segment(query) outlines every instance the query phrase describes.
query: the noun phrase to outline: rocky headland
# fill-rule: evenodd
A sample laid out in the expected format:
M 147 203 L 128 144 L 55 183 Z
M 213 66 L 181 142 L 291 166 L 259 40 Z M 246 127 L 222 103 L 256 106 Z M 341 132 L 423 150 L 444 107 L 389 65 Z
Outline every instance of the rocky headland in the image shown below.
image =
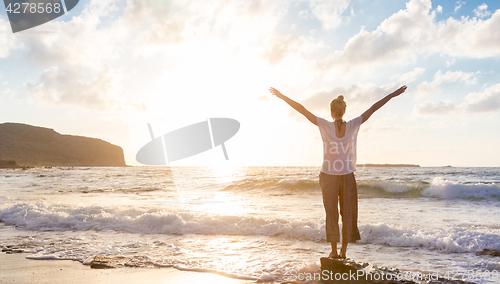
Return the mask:
M 70 135 L 63 135 L 49 128 L 40 127 L 17 123 L 2 123 L 0 126 L 0 168 L 32 167 L 45 166 L 126 166 L 122 148 L 100 139 Z

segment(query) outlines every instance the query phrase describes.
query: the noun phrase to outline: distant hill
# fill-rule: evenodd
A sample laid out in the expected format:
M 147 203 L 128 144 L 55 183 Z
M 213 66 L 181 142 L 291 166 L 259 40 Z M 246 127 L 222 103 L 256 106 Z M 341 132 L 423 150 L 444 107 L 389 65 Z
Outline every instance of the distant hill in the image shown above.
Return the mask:
M 420 167 L 419 165 L 411 164 L 358 164 L 357 167 Z
M 7 161 L 14 161 L 20 166 L 126 166 L 122 148 L 100 139 L 68 135 L 62 135 L 49 128 L 39 127 L 17 123 L 4 123 L 0 125 L 0 160 Z

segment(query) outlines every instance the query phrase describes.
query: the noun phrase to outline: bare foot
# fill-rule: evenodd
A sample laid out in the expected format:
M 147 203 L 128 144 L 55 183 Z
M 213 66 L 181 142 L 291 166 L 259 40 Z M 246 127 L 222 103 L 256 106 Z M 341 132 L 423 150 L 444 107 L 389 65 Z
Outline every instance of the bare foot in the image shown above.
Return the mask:
M 339 258 L 339 254 L 338 256 L 336 249 L 335 251 L 332 250 L 329 255 L 328 257 L 331 258 Z
M 347 245 L 345 247 L 344 244 L 341 248 L 339 258 L 346 259 L 346 255 Z

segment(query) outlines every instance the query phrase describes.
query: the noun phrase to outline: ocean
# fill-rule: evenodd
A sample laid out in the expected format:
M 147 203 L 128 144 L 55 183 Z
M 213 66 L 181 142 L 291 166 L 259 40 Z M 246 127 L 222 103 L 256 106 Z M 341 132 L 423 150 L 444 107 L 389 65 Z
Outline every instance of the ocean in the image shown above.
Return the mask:
M 326 240 L 324 224 L 325 215 L 318 181 L 319 167 L 196 167 L 44 168 L 0 170 L 0 246 L 21 248 L 29 259 L 71 259 L 87 264 L 96 256 L 105 256 L 125 266 L 140 267 L 173 267 L 178 269 L 219 272 L 244 279 L 286 281 L 295 280 L 298 272 L 318 272 L 320 258 L 328 255 L 330 247 Z M 485 249 L 500 250 L 500 168 L 412 167 L 364 167 L 355 172 L 358 183 L 360 242 L 348 245 L 347 258 L 379 267 L 396 268 L 403 272 L 436 273 L 440 276 L 480 283 L 500 283 L 500 257 L 479 254 Z

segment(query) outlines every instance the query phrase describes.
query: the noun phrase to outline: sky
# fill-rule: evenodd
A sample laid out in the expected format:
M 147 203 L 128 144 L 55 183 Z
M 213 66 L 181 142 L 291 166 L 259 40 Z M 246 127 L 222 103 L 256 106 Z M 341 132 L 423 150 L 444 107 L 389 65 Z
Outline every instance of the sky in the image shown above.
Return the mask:
M 175 163 L 181 165 L 318 166 L 322 163 L 322 142 L 317 128 L 279 99 L 268 93 L 270 86 L 302 104 L 315 115 L 331 120 L 328 102 L 341 93 L 347 102 L 346 121 L 357 117 L 375 102 L 403 85 L 409 86 L 404 94 L 392 100 L 362 125 L 358 137 L 358 163 L 401 163 L 425 166 L 500 166 L 500 28 L 500 2 L 496 0 L 468 1 L 432 0 L 311 0 L 277 1 L 242 0 L 191 1 L 178 0 L 81 0 L 75 9 L 56 20 L 31 29 L 13 34 L 4 7 L 0 8 L 0 123 L 15 122 L 51 128 L 60 133 L 98 138 L 123 147 L 127 165 L 140 165 L 135 159 L 136 152 L 151 139 L 147 124 L 151 124 L 155 137 L 214 116 L 237 119 L 241 126 L 239 132 L 224 144 L 230 160 L 226 161 L 221 146 Z

